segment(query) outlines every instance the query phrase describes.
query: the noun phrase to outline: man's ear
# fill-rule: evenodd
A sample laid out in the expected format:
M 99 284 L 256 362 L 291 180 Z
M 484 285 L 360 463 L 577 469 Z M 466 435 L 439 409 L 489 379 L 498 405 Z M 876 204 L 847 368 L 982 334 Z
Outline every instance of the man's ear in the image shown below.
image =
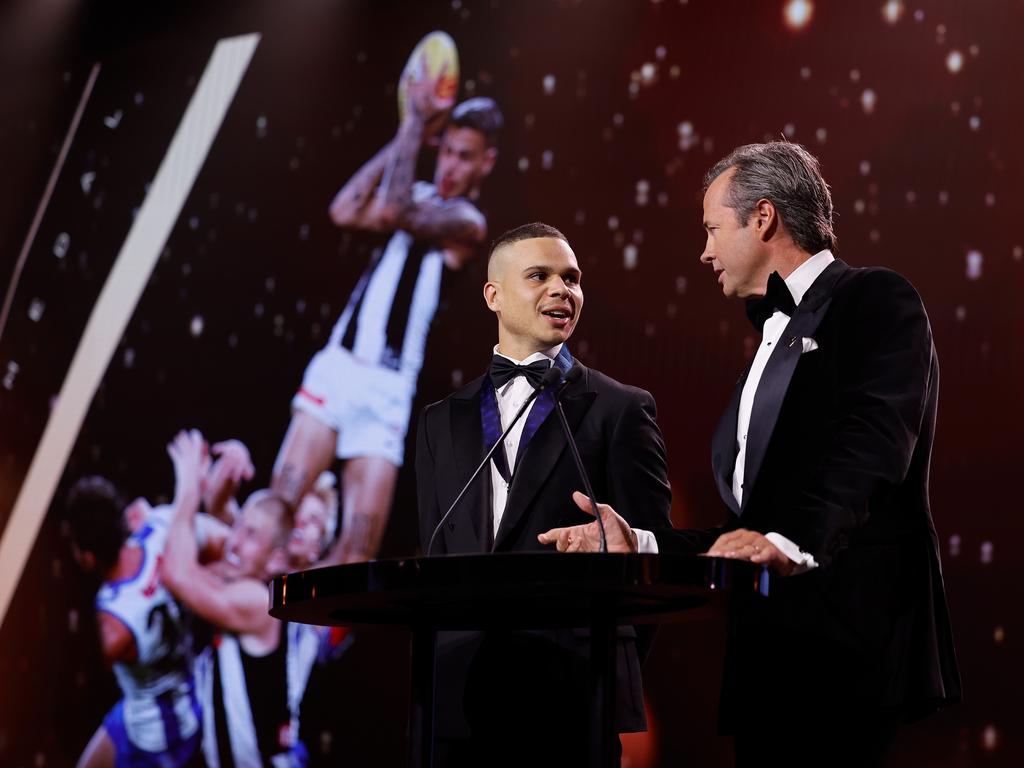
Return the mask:
M 773 203 L 769 199 L 762 198 L 756 203 L 754 215 L 755 219 L 754 224 L 759 238 L 762 242 L 766 242 L 774 237 L 779 225 L 779 220 L 778 213 Z
M 493 312 L 498 312 L 500 305 L 500 285 L 495 282 L 489 281 L 484 284 L 483 291 L 483 295 L 488 308 Z

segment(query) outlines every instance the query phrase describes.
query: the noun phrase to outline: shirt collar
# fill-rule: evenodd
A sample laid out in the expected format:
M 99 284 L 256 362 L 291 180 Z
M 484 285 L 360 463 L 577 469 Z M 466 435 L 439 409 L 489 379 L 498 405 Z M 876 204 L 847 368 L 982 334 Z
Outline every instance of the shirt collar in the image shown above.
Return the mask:
M 509 360 L 518 365 L 525 365 L 536 361 L 546 359 L 552 362 L 561 351 L 563 345 L 561 343 L 551 348 L 533 353 L 523 360 L 517 360 L 498 351 L 498 345 L 496 344 L 493 349 L 493 354 L 501 356 Z
M 785 280 L 786 285 L 792 295 L 794 302 L 799 304 L 808 289 L 820 275 L 835 259 L 830 250 L 824 249 L 809 258 L 799 265 Z

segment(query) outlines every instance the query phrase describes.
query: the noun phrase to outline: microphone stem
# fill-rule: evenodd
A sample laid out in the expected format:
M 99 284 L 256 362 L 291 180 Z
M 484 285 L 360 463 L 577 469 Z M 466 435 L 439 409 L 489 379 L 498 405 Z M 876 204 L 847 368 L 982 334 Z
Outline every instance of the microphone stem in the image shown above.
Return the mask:
M 599 513 L 595 496 L 588 475 L 584 466 L 575 441 L 572 436 L 571 432 L 560 398 L 556 396 L 556 409 L 566 435 L 567 441 L 569 446 L 591 504 L 591 510 L 595 517 L 598 525 L 600 546 L 599 551 L 607 554 L 607 540 L 603 521 Z
M 426 556 L 429 556 L 436 538 L 448 518 L 479 475 L 487 465 L 493 455 L 499 447 L 503 445 L 504 441 L 515 425 L 537 397 L 538 397 L 542 389 L 534 389 L 501 435 L 488 451 L 479 465 L 434 529 L 427 547 Z

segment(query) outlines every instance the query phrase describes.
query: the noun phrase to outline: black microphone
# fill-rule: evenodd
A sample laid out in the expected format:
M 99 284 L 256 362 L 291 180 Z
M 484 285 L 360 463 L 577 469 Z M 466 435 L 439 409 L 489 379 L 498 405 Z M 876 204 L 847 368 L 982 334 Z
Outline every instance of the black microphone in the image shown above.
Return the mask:
M 561 425 L 591 504 L 591 509 L 597 521 L 599 532 L 600 545 L 599 552 L 607 553 L 607 540 L 603 521 L 599 513 L 596 500 L 589 477 L 568 423 L 560 398 L 563 391 L 570 384 L 580 379 L 584 373 L 581 366 L 576 364 L 570 370 L 556 392 L 556 407 Z
M 543 390 L 558 381 L 562 375 L 562 371 L 557 366 L 552 365 L 520 408 L 511 422 L 498 439 L 487 452 L 482 460 L 449 508 L 439 521 L 432 533 L 426 552 L 426 556 L 430 555 L 434 541 L 444 524 L 466 493 L 474 481 L 486 466 L 495 452 L 503 443 L 508 434 Z

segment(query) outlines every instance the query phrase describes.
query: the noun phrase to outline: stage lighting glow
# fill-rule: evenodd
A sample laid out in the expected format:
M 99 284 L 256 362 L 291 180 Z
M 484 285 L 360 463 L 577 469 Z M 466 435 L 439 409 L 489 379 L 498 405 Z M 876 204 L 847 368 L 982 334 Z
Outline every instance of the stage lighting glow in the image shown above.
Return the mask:
M 982 734 L 982 745 L 985 750 L 990 751 L 994 751 L 998 748 L 999 742 L 999 735 L 998 731 L 994 725 L 987 725 Z
M 889 0 L 882 6 L 882 14 L 885 21 L 890 24 L 895 24 L 900 20 L 906 8 L 901 0 Z
M 551 74 L 546 74 L 543 79 L 543 89 L 545 94 L 550 95 L 555 92 L 556 82 L 555 76 Z
M 981 124 L 981 120 L 979 116 L 975 115 L 969 118 L 969 126 L 971 130 L 976 131 L 980 129 Z
M 963 66 L 963 55 L 959 50 L 955 50 L 950 51 L 946 58 L 946 66 L 949 71 L 954 74 L 960 72 Z
M 45 302 L 38 298 L 34 298 L 31 302 L 28 312 L 29 318 L 34 322 L 39 322 L 44 314 L 45 308 Z
M 871 89 L 865 89 L 861 95 L 861 105 L 865 113 L 869 114 L 873 113 L 876 105 L 877 98 L 875 92 Z
M 980 278 L 982 274 L 983 256 L 981 252 L 977 250 L 970 250 L 966 255 L 966 275 L 969 280 L 976 280 Z
M 784 7 L 783 14 L 785 24 L 792 29 L 797 30 L 803 29 L 810 22 L 814 9 L 813 3 L 808 0 L 789 0 Z
M 623 250 L 623 266 L 626 271 L 631 270 L 635 268 L 637 264 L 638 254 L 638 250 L 636 246 L 632 244 L 627 244 Z
M 1013 248 L 1012 253 L 1013 257 L 1016 261 L 1021 261 L 1024 257 L 1024 246 L 1018 245 Z

